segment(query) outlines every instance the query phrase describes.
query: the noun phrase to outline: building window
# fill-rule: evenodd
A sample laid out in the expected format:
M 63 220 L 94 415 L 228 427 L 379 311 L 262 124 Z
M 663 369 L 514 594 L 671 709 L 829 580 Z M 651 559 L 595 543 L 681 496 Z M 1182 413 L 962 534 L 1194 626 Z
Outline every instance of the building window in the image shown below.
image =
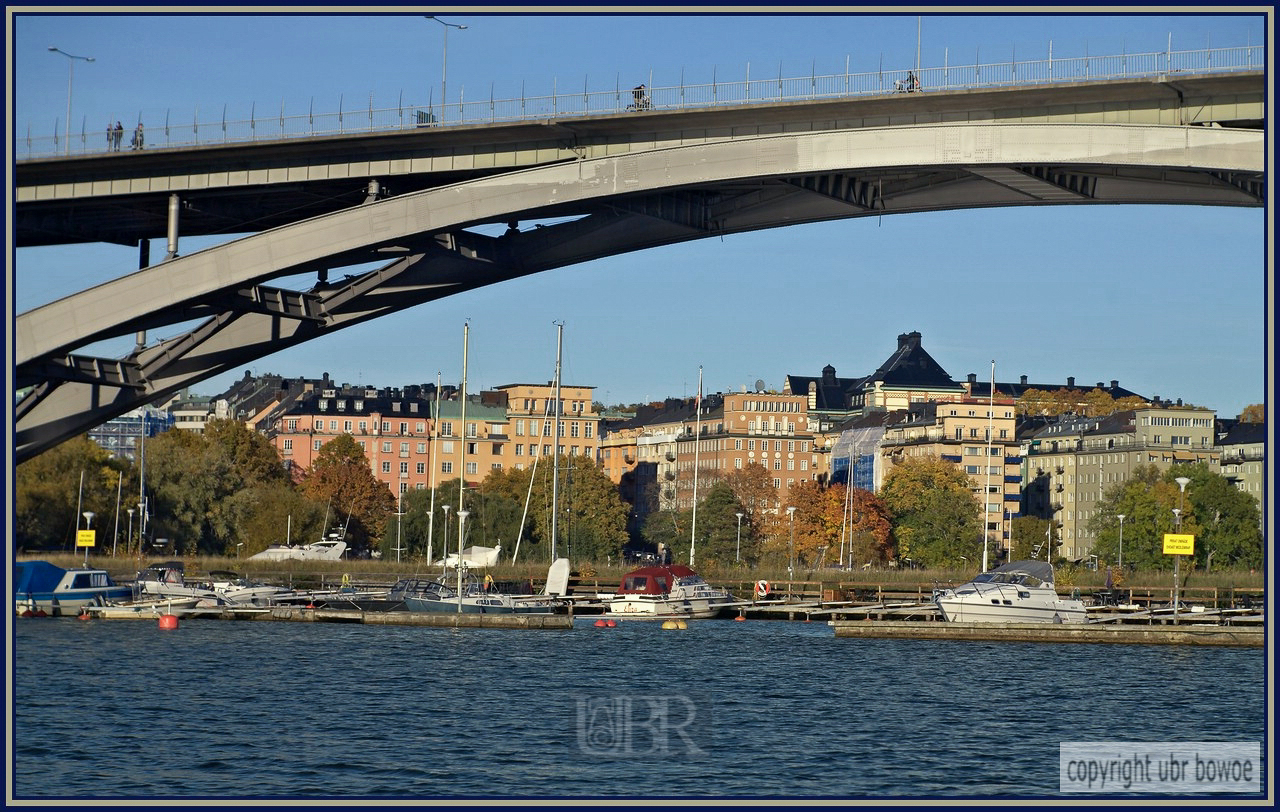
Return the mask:
M 314 440 L 313 447 L 314 450 L 319 451 L 322 446 L 322 440 L 316 439 L 318 440 Z
M 445 474 L 449 474 L 453 472 L 453 463 L 450 461 L 443 461 L 441 464 L 441 472 Z
M 417 444 L 417 453 L 421 454 L 426 453 L 426 442 L 421 442 Z
M 392 449 L 392 443 L 389 441 L 384 441 L 382 444 L 382 451 L 385 453 L 391 453 Z
M 408 474 L 408 462 L 400 462 L 400 474 L 404 475 Z
M 466 473 L 472 475 L 477 474 L 478 470 L 477 463 L 475 462 L 466 462 Z
M 283 448 L 286 453 L 291 453 L 293 446 L 293 439 L 284 439 L 283 444 Z
M 416 464 L 416 473 L 420 475 L 425 474 L 425 463 L 420 462 Z
M 383 473 L 390 473 L 390 461 L 385 461 L 381 463 L 381 469 Z
M 593 438 L 593 424 L 587 422 L 584 427 L 584 438 Z
M 440 435 L 446 437 L 453 436 L 452 425 L 452 421 L 442 421 L 440 424 Z M 384 430 L 386 425 L 384 422 Z

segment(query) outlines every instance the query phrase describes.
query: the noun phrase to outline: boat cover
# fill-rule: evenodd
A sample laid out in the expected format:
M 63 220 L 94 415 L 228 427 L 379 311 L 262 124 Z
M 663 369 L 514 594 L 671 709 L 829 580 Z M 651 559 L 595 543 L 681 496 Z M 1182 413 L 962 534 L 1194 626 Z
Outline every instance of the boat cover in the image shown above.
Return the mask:
M 1034 560 L 1023 560 L 1011 562 L 991 570 L 988 573 L 1025 573 L 1034 577 L 1049 585 L 1054 585 L 1053 568 L 1049 562 Z
M 15 594 L 21 595 L 26 594 L 52 592 L 62 580 L 66 572 L 65 569 L 44 561 L 15 562 Z

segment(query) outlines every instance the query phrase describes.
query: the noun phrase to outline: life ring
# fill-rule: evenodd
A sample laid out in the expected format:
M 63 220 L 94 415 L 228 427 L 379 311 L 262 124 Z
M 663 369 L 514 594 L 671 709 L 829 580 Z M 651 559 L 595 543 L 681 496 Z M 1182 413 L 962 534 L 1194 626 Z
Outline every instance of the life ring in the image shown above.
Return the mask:
M 351 578 L 349 574 L 343 573 L 341 581 L 341 585 L 344 589 L 350 587 L 351 583 Z
M 770 586 L 768 580 L 758 580 L 755 586 L 755 594 L 758 599 L 763 599 L 767 598 L 770 592 Z

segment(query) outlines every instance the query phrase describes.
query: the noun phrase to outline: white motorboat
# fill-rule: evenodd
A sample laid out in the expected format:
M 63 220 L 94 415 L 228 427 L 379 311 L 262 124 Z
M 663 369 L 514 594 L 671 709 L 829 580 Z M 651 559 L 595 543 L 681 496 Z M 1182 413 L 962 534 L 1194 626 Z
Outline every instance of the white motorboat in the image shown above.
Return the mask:
M 14 578 L 16 612 L 20 615 L 57 616 L 77 616 L 84 605 L 95 600 L 127 600 L 132 594 L 130 587 L 115 583 L 106 570 L 84 567 L 66 569 L 45 561 L 15 561 Z
M 1018 622 L 1078 623 L 1087 621 L 1087 610 L 1082 600 L 1061 598 L 1056 592 L 1052 565 L 1045 561 L 1026 560 L 1012 562 L 976 576 L 970 581 L 955 587 L 935 589 L 933 599 L 947 622 Z
M 286 560 L 341 560 L 346 552 L 347 544 L 341 531 L 333 531 L 324 539 L 309 544 L 295 545 L 273 545 L 262 551 L 248 557 L 251 560 L 281 561 Z
M 185 577 L 183 561 L 170 561 L 151 565 L 137 574 L 134 584 L 134 596 L 136 600 L 177 600 L 191 598 L 197 599 L 201 608 L 216 606 L 267 606 L 289 601 L 297 596 L 294 590 L 287 587 L 269 585 L 252 582 L 231 571 L 211 571 L 209 581 L 190 581 Z
M 721 610 L 736 604 L 733 596 L 726 590 L 712 586 L 691 568 L 678 564 L 638 568 L 624 575 L 619 588 L 608 601 L 607 613 L 612 616 L 655 619 L 664 618 L 709 618 L 717 616 Z
M 196 597 L 187 598 L 160 598 L 148 600 L 117 603 L 113 602 L 95 603 L 86 604 L 81 611 L 92 617 L 106 619 L 155 619 L 165 615 L 171 615 L 180 617 L 195 614 L 201 599 Z

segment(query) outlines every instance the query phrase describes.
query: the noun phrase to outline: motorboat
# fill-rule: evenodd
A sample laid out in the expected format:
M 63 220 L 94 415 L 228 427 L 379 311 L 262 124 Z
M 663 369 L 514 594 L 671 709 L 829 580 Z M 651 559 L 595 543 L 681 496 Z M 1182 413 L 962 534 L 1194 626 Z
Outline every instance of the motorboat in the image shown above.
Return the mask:
M 456 568 L 460 566 L 472 568 L 487 568 L 497 565 L 500 556 L 501 544 L 495 547 L 475 546 L 465 548 L 459 553 L 451 553 L 436 563 L 447 568 Z
M 46 561 L 24 561 L 15 563 L 15 603 L 17 615 L 79 616 L 82 606 L 95 600 L 110 601 L 123 601 L 132 598 L 132 589 L 126 585 L 116 584 L 106 570 L 87 567 L 63 568 Z
M 312 543 L 299 545 L 272 545 L 260 552 L 248 557 L 249 560 L 281 561 L 290 560 L 336 561 L 342 559 L 347 549 L 347 543 L 341 531 L 333 531 L 326 538 Z
M 1053 568 L 1049 562 L 1033 560 L 1011 562 L 976 576 L 970 581 L 955 587 L 935 589 L 933 598 L 944 619 L 949 622 L 994 622 L 1001 623 L 1020 622 L 1079 623 L 1087 620 L 1087 610 L 1082 600 L 1061 598 L 1055 590 Z
M 211 571 L 209 580 L 192 582 L 185 577 L 183 561 L 168 561 L 149 566 L 138 574 L 134 583 L 134 595 L 137 600 L 197 598 L 201 609 L 216 606 L 267 606 L 288 602 L 299 597 L 295 591 L 287 587 L 257 583 L 231 571 Z
M 567 590 L 569 563 L 567 559 L 557 559 L 548 570 L 547 585 L 542 594 L 518 594 L 501 590 L 488 574 L 482 579 L 468 567 L 444 573 L 433 579 L 408 578 L 399 580 L 390 592 L 390 601 L 401 601 L 407 611 L 422 612 L 449 612 L 503 614 L 553 614 L 566 604 L 563 598 Z
M 136 601 L 145 601 L 171 599 L 177 600 L 195 598 L 202 606 L 214 606 L 224 602 L 210 584 L 202 585 L 188 582 L 185 577 L 183 561 L 169 561 L 149 565 L 137 574 L 134 580 L 133 596 Z
M 155 619 L 165 615 L 184 616 L 195 614 L 200 610 L 196 607 L 200 602 L 200 598 L 158 598 L 149 600 L 122 602 L 92 602 L 82 607 L 82 613 L 95 618 L 108 619 Z
M 608 615 L 641 618 L 709 618 L 717 616 L 721 610 L 735 604 L 735 598 L 726 590 L 712 586 L 701 576 L 689 567 L 678 564 L 640 567 L 625 574 L 618 589 L 607 602 Z

